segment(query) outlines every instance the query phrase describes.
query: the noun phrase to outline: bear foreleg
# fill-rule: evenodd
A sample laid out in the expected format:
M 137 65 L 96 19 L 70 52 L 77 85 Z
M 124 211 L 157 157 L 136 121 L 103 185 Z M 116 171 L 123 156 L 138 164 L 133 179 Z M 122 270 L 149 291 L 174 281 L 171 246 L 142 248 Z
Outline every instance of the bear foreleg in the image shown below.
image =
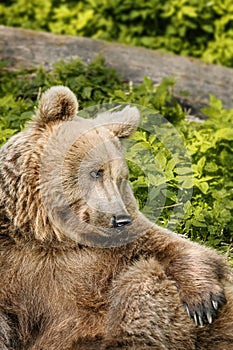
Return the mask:
M 146 349 L 161 350 L 195 350 L 195 328 L 192 322 L 187 315 L 180 301 L 177 290 L 173 282 L 168 280 L 162 268 L 155 259 L 151 259 L 138 261 L 118 277 L 111 293 L 111 304 L 107 319 L 107 332 L 105 342 L 103 349 L 138 349 L 142 350 Z

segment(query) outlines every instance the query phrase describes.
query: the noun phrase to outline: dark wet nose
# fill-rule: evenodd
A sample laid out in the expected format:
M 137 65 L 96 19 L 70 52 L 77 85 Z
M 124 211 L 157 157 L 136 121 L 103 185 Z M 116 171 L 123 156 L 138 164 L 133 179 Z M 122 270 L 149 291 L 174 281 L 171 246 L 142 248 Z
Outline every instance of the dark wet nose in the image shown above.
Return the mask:
M 116 215 L 118 216 L 113 216 L 111 220 L 111 226 L 115 228 L 120 227 L 131 224 L 132 222 L 131 216 L 127 215 Z

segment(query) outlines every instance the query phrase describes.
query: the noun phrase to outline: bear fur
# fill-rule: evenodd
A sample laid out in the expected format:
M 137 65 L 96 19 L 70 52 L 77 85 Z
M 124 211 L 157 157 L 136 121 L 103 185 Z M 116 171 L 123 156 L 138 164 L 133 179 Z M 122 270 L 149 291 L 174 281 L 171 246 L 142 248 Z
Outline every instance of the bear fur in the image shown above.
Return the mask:
M 50 89 L 42 96 L 36 116 L 26 130 L 12 137 L 0 150 L 0 268 L 1 272 L 0 287 L 0 350 L 80 350 L 88 349 L 227 350 L 233 350 L 233 299 L 231 274 L 223 258 L 214 251 L 177 235 L 148 221 L 139 211 L 127 179 L 128 172 L 120 140 L 131 135 L 137 128 L 139 121 L 138 108 L 132 107 L 100 113 L 95 119 L 83 119 L 77 116 L 78 104 L 75 96 L 67 87 L 57 86 Z

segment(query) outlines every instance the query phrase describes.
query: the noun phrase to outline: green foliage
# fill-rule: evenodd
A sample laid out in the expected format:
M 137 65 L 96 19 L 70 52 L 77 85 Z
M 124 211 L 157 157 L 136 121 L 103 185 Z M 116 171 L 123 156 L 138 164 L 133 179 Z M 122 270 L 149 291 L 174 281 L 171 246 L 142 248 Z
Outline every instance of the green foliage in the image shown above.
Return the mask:
M 150 218 L 156 221 L 161 225 L 167 226 L 195 240 L 204 242 L 226 253 L 233 259 L 232 244 L 233 221 L 232 216 L 233 202 L 232 194 L 233 182 L 232 178 L 233 166 L 233 134 L 232 130 L 233 110 L 227 111 L 223 109 L 221 102 L 211 95 L 209 107 L 202 111 L 208 118 L 205 122 L 201 123 L 187 121 L 186 116 L 181 107 L 174 99 L 172 95 L 173 79 L 165 79 L 160 86 L 156 86 L 146 77 L 141 85 L 135 86 L 124 83 L 114 70 L 106 67 L 101 57 L 100 57 L 88 65 L 84 65 L 81 61 L 74 60 L 69 63 L 61 62 L 55 65 L 54 69 L 49 73 L 40 68 L 35 70 L 15 72 L 10 72 L 2 65 L 0 72 L 0 78 L 2 82 L 0 86 L 0 141 L 1 145 L 13 134 L 22 129 L 35 110 L 38 98 L 45 89 L 56 84 L 63 84 L 69 86 L 77 95 L 81 109 L 93 112 L 100 104 L 107 103 L 110 107 L 114 102 L 137 104 L 143 118 L 140 127 L 127 146 L 127 157 L 130 170 L 130 180 L 141 210 Z M 80 111 L 87 117 L 88 113 Z
M 214 96 L 210 96 L 210 106 L 202 110 L 208 117 L 204 124 L 182 125 L 182 130 L 186 136 L 186 142 L 187 148 L 191 155 L 193 160 L 194 182 L 194 188 L 192 204 L 186 214 L 186 222 L 180 225 L 192 238 L 207 241 L 210 245 L 217 246 L 222 245 L 221 248 L 226 250 L 232 243 L 233 221 L 232 213 L 233 211 L 233 180 L 232 176 L 233 170 L 233 131 L 232 127 L 233 117 L 233 110 L 228 111 L 223 109 L 221 101 L 217 100 Z
M 1 82 L 0 89 L 0 145 L 6 141 L 9 136 L 16 132 L 21 130 L 25 122 L 31 117 L 34 112 L 38 99 L 43 91 L 54 85 L 67 85 L 74 91 L 79 101 L 80 108 L 105 102 L 109 100 L 111 95 L 111 89 L 116 89 L 122 87 L 122 83 L 120 78 L 114 70 L 106 67 L 102 58 L 100 56 L 97 60 L 86 66 L 79 60 L 70 61 L 68 65 L 61 61 L 55 64 L 52 72 L 48 73 L 41 68 L 16 72 L 8 72 L 6 63 L 0 66 L 0 78 Z
M 5 2 L 0 5 L 0 23 L 12 26 L 19 26 L 32 29 L 49 31 L 60 34 L 69 34 L 116 41 L 132 45 L 144 46 L 150 48 L 164 50 L 178 54 L 187 55 L 201 58 L 208 62 L 216 63 L 232 67 L 233 63 L 233 5 L 232 0 L 167 0 L 163 1 L 155 0 L 146 1 L 142 0 L 84 0 L 80 1 L 48 0 L 35 1 L 18 0 Z

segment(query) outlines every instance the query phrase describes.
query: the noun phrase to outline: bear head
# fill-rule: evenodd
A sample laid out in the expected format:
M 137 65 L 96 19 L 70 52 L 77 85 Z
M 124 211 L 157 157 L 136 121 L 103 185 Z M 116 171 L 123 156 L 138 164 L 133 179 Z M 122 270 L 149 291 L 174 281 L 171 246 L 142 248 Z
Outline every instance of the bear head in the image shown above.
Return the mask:
M 21 235 L 34 237 L 39 240 L 57 239 L 62 240 L 67 239 L 90 246 L 97 246 L 106 247 L 117 246 L 130 242 L 145 231 L 145 221 L 150 224 L 139 211 L 128 180 L 128 171 L 122 146 L 121 139 L 128 137 L 136 130 L 140 119 L 139 110 L 135 107 L 127 106 L 100 113 L 93 119 L 86 119 L 77 116 L 78 104 L 76 97 L 66 86 L 55 86 L 46 91 L 42 96 L 37 113 L 29 126 L 26 130 L 11 138 L 1 151 L 0 156 L 2 162 L 12 167 L 17 175 L 17 180 L 11 181 L 10 177 L 1 177 L 1 183 L 9 182 L 11 198 L 5 198 L 7 203 L 4 214 Z M 3 189 L 2 197 L 7 196 Z

